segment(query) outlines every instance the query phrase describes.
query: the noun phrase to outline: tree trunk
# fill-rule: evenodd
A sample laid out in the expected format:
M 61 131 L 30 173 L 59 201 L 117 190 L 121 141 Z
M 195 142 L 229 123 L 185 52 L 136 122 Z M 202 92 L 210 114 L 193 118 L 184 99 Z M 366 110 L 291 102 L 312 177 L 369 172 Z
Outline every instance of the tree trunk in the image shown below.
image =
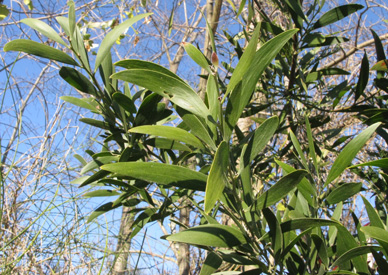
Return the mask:
M 112 275 L 124 275 L 129 274 L 128 266 L 129 266 L 128 260 L 129 258 L 129 252 L 131 244 L 130 236 L 132 232 L 131 226 L 134 220 L 134 215 L 130 211 L 131 208 L 123 206 L 120 228 L 119 232 L 115 258 L 114 264 L 112 270 Z
M 177 260 L 179 269 L 179 274 L 182 275 L 189 275 L 191 274 L 190 265 L 190 248 L 189 244 L 179 243 L 178 254 Z M 183 207 L 185 208 L 181 208 L 179 220 L 182 224 L 189 225 L 190 211 L 191 210 L 187 207 Z
M 213 35 L 215 35 L 218 25 L 220 17 L 221 9 L 223 0 L 207 0 L 206 8 L 207 12 L 207 16 L 206 17 L 207 21 L 209 24 L 213 33 Z M 204 48 L 204 54 L 210 61 L 211 57 L 212 51 L 210 35 L 207 27 L 206 29 Z M 199 92 L 202 99 L 204 99 L 205 96 L 207 80 L 201 77 L 199 87 Z M 203 69 L 201 69 L 201 75 L 205 75 L 208 73 Z

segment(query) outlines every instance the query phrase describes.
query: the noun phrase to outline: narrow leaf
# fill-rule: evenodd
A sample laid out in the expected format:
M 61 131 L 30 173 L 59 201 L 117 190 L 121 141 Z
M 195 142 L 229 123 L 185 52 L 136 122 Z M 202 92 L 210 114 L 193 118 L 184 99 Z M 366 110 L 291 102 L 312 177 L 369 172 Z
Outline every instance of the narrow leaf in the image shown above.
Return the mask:
M 82 196 L 87 198 L 98 197 L 115 196 L 120 195 L 120 193 L 116 191 L 112 190 L 95 190 L 97 191 L 93 191 L 85 193 L 85 194 Z
M 309 149 L 309 154 L 313 162 L 316 174 L 319 174 L 319 170 L 315 148 L 312 131 L 310 123 L 308 118 L 306 115 L 305 119 L 306 129 L 308 139 Z
M 117 26 L 107 34 L 101 43 L 100 47 L 97 54 L 95 63 L 95 67 L 94 71 L 96 72 L 103 60 L 110 52 L 111 48 L 115 42 L 123 32 L 124 32 L 135 23 L 140 20 L 152 14 L 148 13 L 145 13 L 147 14 L 143 14 L 135 16 L 125 21 L 119 25 Z
M 253 33 L 250 41 L 236 67 L 233 72 L 232 76 L 227 87 L 227 90 L 224 96 L 225 99 L 229 94 L 242 79 L 245 74 L 248 70 L 254 58 L 257 48 L 258 40 L 261 28 L 260 24 L 258 24 L 255 29 Z
M 342 19 L 359 10 L 365 8 L 361 5 L 357 4 L 349 4 L 341 6 L 340 6 L 333 9 L 329 11 L 322 15 L 318 21 L 313 25 L 313 29 L 317 29 L 333 23 L 338 21 Z
M 111 127 L 107 122 L 93 119 L 89 118 L 82 118 L 78 120 L 89 125 L 106 130 L 110 130 L 111 128 Z
M 68 96 L 63 96 L 59 98 L 74 105 L 90 110 L 94 112 L 98 112 L 97 108 L 90 104 L 91 103 L 87 102 L 95 99 L 85 98 L 79 98 Z
M 120 205 L 113 206 L 113 202 L 109 202 L 99 207 L 88 217 L 87 222 L 88 223 L 89 223 L 99 216 L 120 206 Z
M 355 103 L 358 99 L 363 93 L 367 85 L 369 78 L 369 64 L 367 54 L 365 50 L 364 55 L 362 60 L 361 67 L 359 77 L 355 91 Z
M 309 204 L 314 207 L 314 202 L 311 196 L 316 197 L 317 195 L 316 190 L 309 181 L 305 178 L 304 177 L 300 183 L 299 183 L 297 187 Z M 296 171 L 296 169 L 289 165 L 279 161 L 275 159 L 275 161 L 286 173 L 290 173 L 294 171 Z
M 325 185 L 326 186 L 334 180 L 344 171 L 354 158 L 360 150 L 365 144 L 373 134 L 378 127 L 379 127 L 380 123 L 377 123 L 370 126 L 366 129 L 360 134 L 346 145 L 337 158 L 334 162 L 332 167 L 326 180 Z
M 65 53 L 59 50 L 49 46 L 33 41 L 22 39 L 18 39 L 9 42 L 5 45 L 3 50 L 6 52 L 9 51 L 19 51 L 23 52 L 37 56 L 61 62 L 70 65 L 79 66 L 75 60 Z
M 360 182 L 358 183 L 347 183 L 343 184 L 336 188 L 327 196 L 326 201 L 330 204 L 335 204 L 346 200 L 361 191 L 362 187 L 362 183 Z
M 210 112 L 200 97 L 190 86 L 177 76 L 167 69 L 159 65 L 150 62 L 134 60 L 126 60 L 125 65 L 129 67 L 133 65 L 131 68 L 114 74 L 111 77 L 115 79 L 119 79 L 141 86 L 169 99 L 169 100 L 182 108 L 206 119 L 210 116 Z M 119 62 L 114 65 L 122 66 L 124 62 Z
M 304 170 L 297 170 L 287 175 L 282 178 L 274 185 L 268 190 L 261 195 L 257 200 L 255 204 L 256 210 L 261 210 L 265 208 L 273 205 L 280 200 L 289 193 L 292 189 L 296 187 L 299 183 L 308 173 Z
M 207 176 L 203 174 L 184 167 L 152 162 L 127 162 L 123 163 L 117 163 L 102 165 L 101 169 L 115 173 L 119 175 L 132 177 L 133 178 L 164 185 L 168 185 L 200 191 L 205 191 L 205 187 L 207 179 Z
M 373 206 L 370 203 L 364 196 L 361 196 L 365 205 L 365 209 L 366 208 L 369 220 L 371 226 L 376 227 L 383 229 L 385 229 L 385 226 L 383 222 Z
M 112 95 L 113 99 L 123 108 L 128 112 L 134 114 L 132 113 L 136 113 L 136 107 L 131 98 L 124 94 L 119 92 L 117 92 Z
M 209 109 L 210 112 L 213 118 L 213 119 L 217 121 L 220 111 L 221 105 L 219 99 L 219 92 L 217 88 L 216 81 L 217 81 L 216 77 L 209 73 L 206 88 L 206 92 Z M 212 128 L 216 128 L 215 124 L 209 125 L 214 127 Z
M 97 90 L 94 85 L 90 82 L 90 80 L 81 73 L 74 69 L 69 67 L 64 66 L 60 69 L 59 73 L 62 78 L 72 86 L 78 90 L 84 93 L 86 93 L 94 96 L 98 96 L 98 94 Z
M 226 115 L 224 127 L 224 140 L 229 140 L 231 134 L 245 107 L 248 103 L 259 79 L 264 71 L 291 37 L 298 31 L 298 29 L 294 29 L 285 32 L 268 41 L 256 52 L 250 65 L 242 80 L 242 84 L 240 89 L 234 89 L 234 90 L 229 99 L 226 109 Z
M 324 265 L 327 267 L 328 267 L 329 263 L 329 259 L 325 243 L 318 235 L 314 234 L 312 234 L 311 237 L 317 250 L 319 257 Z
M 169 241 L 180 242 L 195 245 L 205 246 L 222 247 L 232 247 L 247 243 L 246 240 L 241 232 L 235 228 L 230 226 L 213 224 L 211 225 L 202 225 L 190 228 L 175 234 L 165 237 Z
M 253 135 L 250 139 L 246 150 L 244 156 L 244 166 L 248 166 L 250 162 L 256 158 L 259 153 L 263 150 L 273 136 L 278 126 L 279 120 L 277 116 L 274 116 L 264 121 L 255 131 Z
M 307 161 L 301 148 L 300 144 L 295 135 L 292 131 L 290 131 L 290 135 L 293 145 L 297 152 L 301 162 L 303 166 L 307 171 L 309 167 L 307 166 Z
M 216 151 L 217 147 L 214 141 L 210 135 L 205 125 L 200 118 L 193 114 L 181 108 L 177 107 L 176 110 L 179 115 L 182 119 L 186 126 L 190 129 L 191 133 L 198 137 L 200 139 L 211 147 L 212 150 Z
M 370 237 L 382 242 L 388 244 L 388 231 L 387 231 L 384 229 L 378 227 L 372 226 L 365 226 L 360 229 L 364 232 L 364 233 Z
M 388 158 L 384 158 L 377 160 L 368 162 L 355 165 L 348 167 L 350 168 L 366 166 L 371 166 L 378 167 L 384 169 L 388 169 Z
M 227 182 L 227 169 L 229 161 L 229 150 L 228 145 L 224 140 L 219 146 L 216 152 L 213 163 L 212 163 L 207 181 L 205 196 L 204 205 L 206 215 L 211 211 L 220 197 L 222 193 Z
M 374 39 L 374 43 L 375 45 L 377 57 L 377 61 L 386 60 L 386 56 L 384 51 L 384 47 L 383 46 L 380 38 L 376 32 L 372 29 L 371 30 Z
M 210 252 L 207 256 L 205 262 L 204 262 L 199 275 L 210 275 L 214 273 L 221 265 L 223 261 L 221 257 L 216 253 L 214 252 Z
M 196 49 L 198 48 L 189 43 L 185 43 L 184 41 L 183 45 L 187 54 L 191 57 L 194 62 L 198 64 L 201 68 L 205 69 L 209 74 L 212 74 L 209 64 L 207 60 L 200 50 Z
M 381 247 L 377 246 L 359 246 L 361 247 L 356 247 L 349 250 L 343 254 L 331 265 L 333 268 L 349 261 L 358 256 L 364 255 L 373 252 L 371 251 L 376 251 L 381 250 Z
M 200 140 L 192 134 L 184 130 L 179 128 L 161 125 L 147 125 L 143 126 L 139 126 L 131 129 L 127 132 L 134 133 L 152 135 L 164 137 L 168 139 L 179 141 L 195 147 L 200 149 L 204 149 L 204 146 Z
M 272 246 L 274 251 L 274 255 L 275 261 L 276 263 L 281 254 L 283 245 L 283 236 L 280 225 L 276 217 L 272 211 L 268 208 L 266 208 L 262 210 L 264 216 L 270 229 L 269 234 L 272 240 Z
M 286 232 L 292 231 L 297 229 L 301 229 L 304 230 L 308 228 L 314 227 L 331 226 L 340 226 L 340 223 L 336 221 L 332 220 L 323 219 L 309 218 L 297 218 L 281 223 L 281 228 L 283 233 Z
M 29 26 L 50 39 L 54 41 L 67 47 L 69 47 L 68 46 L 55 30 L 52 28 L 46 23 L 40 20 L 33 18 L 25 18 L 21 20 L 21 22 Z
M 372 66 L 371 70 L 380 71 L 388 71 L 388 60 L 386 59 L 384 59 L 379 61 L 373 66 Z

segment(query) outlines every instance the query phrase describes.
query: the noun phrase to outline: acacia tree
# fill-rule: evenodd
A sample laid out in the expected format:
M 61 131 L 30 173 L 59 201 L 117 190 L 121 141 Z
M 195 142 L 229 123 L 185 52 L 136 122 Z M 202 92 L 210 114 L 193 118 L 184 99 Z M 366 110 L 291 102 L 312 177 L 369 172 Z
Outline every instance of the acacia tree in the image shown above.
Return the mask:
M 128 70 L 114 74 L 114 79 L 124 80 L 146 88 L 146 98 L 138 109 L 133 106 L 134 96 L 124 85 L 124 94 L 120 93 L 116 82 L 107 78 L 112 73 L 109 61 L 99 59 L 113 43 L 108 40 L 102 43 L 97 55 L 105 88 L 99 88 L 94 71 L 89 69 L 82 48 L 75 49 L 78 41 L 70 40 L 82 67 L 91 78 L 92 83 L 72 68 L 62 67 L 61 76 L 78 89 L 95 97 L 96 101 L 66 99 L 102 115 L 105 121 L 82 120 L 105 130 L 105 147 L 102 152 L 91 155 L 94 159 L 85 170 L 99 167 L 103 164 L 119 161 L 102 167 L 81 184 L 116 186 L 121 195 L 119 199 L 98 209 L 92 217 L 123 204 L 131 207 L 142 200 L 151 205 L 137 217 L 134 223 L 135 232 L 147 222 L 168 216 L 177 210 L 174 204 L 181 195 L 188 196 L 202 215 L 204 224 L 166 238 L 170 240 L 189 242 L 211 250 L 213 246 L 229 247 L 230 249 L 209 254 L 203 269 L 216 270 L 218 259 L 237 265 L 256 265 L 264 273 L 314 271 L 323 272 L 331 265 L 342 263 L 339 268 L 348 269 L 356 268 L 359 273 L 366 272 L 365 259 L 359 258 L 350 266 L 348 260 L 354 256 L 373 251 L 380 268 L 384 268 L 376 247 L 359 247 L 341 224 L 325 219 L 310 219 L 328 215 L 338 220 L 342 207 L 341 202 L 361 190 L 360 184 L 330 183 L 340 175 L 378 125 L 374 125 L 346 146 L 326 178 L 325 154 L 318 138 L 314 140 L 310 130 L 322 126 L 319 115 L 307 122 L 306 148 L 301 148 L 297 138 L 303 137 L 304 112 L 327 111 L 308 99 L 309 85 L 329 91 L 324 102 L 341 99 L 343 90 L 349 90 L 339 85 L 332 87 L 324 86 L 324 75 L 342 74 L 340 70 L 317 70 L 320 59 L 298 61 L 298 56 L 304 55 L 302 48 L 321 47 L 340 42 L 341 38 L 314 33 L 308 38 L 308 33 L 343 18 L 362 7 L 350 5 L 335 9 L 323 16 L 318 16 L 320 9 L 318 5 L 306 16 L 296 4 L 290 6 L 278 4 L 289 25 L 293 22 L 299 29 L 284 32 L 270 20 L 261 22 L 261 29 L 256 25 L 255 32 L 246 34 L 249 45 L 244 51 L 232 40 L 241 59 L 228 82 L 219 81 L 215 67 L 209 67 L 209 63 L 191 44 L 185 44 L 186 52 L 209 73 L 204 105 L 186 84 L 169 71 L 151 63 L 129 60 L 116 63 Z M 252 115 L 266 109 L 280 117 L 265 120 L 255 119 L 262 125 L 245 138 L 235 126 L 239 117 Z M 172 114 L 164 109 L 160 95 L 172 101 L 183 122 L 178 128 L 146 125 L 165 120 Z M 291 149 L 300 157 L 293 162 L 307 171 L 295 171 L 284 162 L 276 162 L 288 175 L 278 180 L 273 170 L 273 156 L 287 160 L 292 160 Z M 75 65 L 72 61 L 57 51 L 53 57 L 39 51 L 42 46 L 24 47 L 12 42 L 6 49 L 21 50 Z M 376 228 L 382 225 L 364 199 L 370 220 L 374 220 L 371 228 L 366 229 L 369 235 L 376 238 Z M 183 162 L 193 154 L 197 155 L 199 172 L 182 168 Z M 225 213 L 234 221 L 235 226 L 227 227 L 217 224 L 218 211 Z M 205 205 L 196 202 L 191 190 L 205 191 Z M 367 97 L 361 79 L 354 88 L 358 96 Z M 266 104 L 254 102 L 256 92 L 266 96 Z M 258 154 L 273 137 L 271 150 L 264 154 Z M 263 42 L 262 48 L 256 52 L 259 34 Z M 280 148 L 277 139 L 291 139 Z M 318 227 L 324 225 L 337 229 L 319 231 Z M 327 245 L 338 248 L 328 256 Z M 217 101 L 220 91 L 222 101 L 226 103 L 226 109 Z M 295 229 L 313 227 L 298 235 Z M 110 39 L 115 40 L 120 32 L 112 31 Z M 88 195 L 109 194 L 113 191 L 100 191 Z M 69 24 L 67 36 L 75 35 L 77 28 L 72 32 Z M 361 231 L 357 230 L 358 242 L 363 243 Z M 155 203 L 159 194 L 163 199 L 163 205 Z M 360 104 L 354 104 L 352 111 L 358 112 Z M 282 133 L 288 129 L 292 130 L 286 138 Z M 269 18 L 261 8 L 261 18 Z M 229 145 L 232 134 L 238 138 Z M 280 200 L 276 210 L 270 206 Z M 120 31 L 129 25 L 118 25 Z M 304 157 L 303 149 L 307 151 L 309 158 Z M 156 116 L 146 116 L 151 110 Z M 361 116 L 376 114 L 361 112 Z M 346 245 L 335 240 L 347 240 Z M 139 192 L 140 198 L 130 197 Z M 326 49 L 328 57 L 334 52 Z M 219 198 L 221 203 L 212 209 Z M 275 57 L 278 63 L 270 64 Z M 251 11 L 249 22 L 254 18 Z M 145 67 L 149 74 L 143 75 Z M 300 103 L 308 107 L 301 109 Z M 264 43 L 276 35 L 275 39 Z M 258 175 L 253 180 L 250 175 Z M 337 207 L 333 214 L 333 204 Z M 217 235 L 226 237 L 220 240 Z

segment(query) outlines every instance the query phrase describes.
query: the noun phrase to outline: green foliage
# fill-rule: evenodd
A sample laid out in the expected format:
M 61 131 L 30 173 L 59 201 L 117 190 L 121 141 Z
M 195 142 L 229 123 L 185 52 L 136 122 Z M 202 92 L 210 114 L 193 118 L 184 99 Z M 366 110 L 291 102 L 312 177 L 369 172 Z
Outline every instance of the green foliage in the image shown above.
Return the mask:
M 346 81 L 334 86 L 325 86 L 325 77 L 346 77 L 350 73 L 338 68 L 317 69 L 325 57 L 336 54 L 334 48 L 321 48 L 346 41 L 346 38 L 324 35 L 316 30 L 336 22 L 363 8 L 360 4 L 350 4 L 332 9 L 315 20 L 323 2 L 315 1 L 310 12 L 304 13 L 299 1 L 288 0 L 285 6 L 278 1 L 272 1 L 297 28 L 283 31 L 281 27 L 269 21 L 258 24 L 253 32 L 244 34 L 249 42 L 245 50 L 235 47 L 240 59 L 228 80 L 222 80 L 199 49 L 190 44 L 183 45 L 189 56 L 209 73 L 205 101 L 180 77 L 160 65 L 140 60 L 122 60 L 113 64 L 109 53 L 115 41 L 126 29 L 149 14 L 136 16 L 117 26 L 107 34 L 101 44 L 92 71 L 75 19 L 74 4 L 70 3 L 69 18 L 56 18 L 70 39 L 68 46 L 53 30 L 37 20 L 24 20 L 26 24 L 74 52 L 80 64 L 67 54 L 57 49 L 28 40 L 14 40 L 4 47 L 4 51 L 20 51 L 72 65 L 78 68 L 62 67 L 59 73 L 71 86 L 91 97 L 84 99 L 65 96 L 61 99 L 100 115 L 100 119 L 84 118 L 80 121 L 101 129 L 102 151 L 90 154 L 93 160 L 87 163 L 81 158 L 84 167 L 81 172 L 91 174 L 80 181 L 80 186 L 106 187 L 87 193 L 86 197 L 119 196 L 116 200 L 100 206 L 89 217 L 89 221 L 120 206 L 129 206 L 138 214 L 132 226 L 132 238 L 149 222 L 166 218 L 179 210 L 178 197 L 187 196 L 201 216 L 200 224 L 164 237 L 169 241 L 186 243 L 210 251 L 200 274 L 212 274 L 225 262 L 241 266 L 248 265 L 256 267 L 255 274 L 328 274 L 337 267 L 344 274 L 369 274 L 365 253 L 373 253 L 380 270 L 387 268 L 383 263 L 388 254 L 388 237 L 386 222 L 365 197 L 362 196 L 371 225 L 363 228 L 354 212 L 355 233 L 340 223 L 343 207 L 351 198 L 364 190 L 372 180 L 359 167 L 372 166 L 387 170 L 386 159 L 373 160 L 352 166 L 353 160 L 376 132 L 388 142 L 385 103 L 377 98 L 360 104 L 369 83 L 369 63 L 366 53 L 362 61 L 358 82 L 351 85 Z M 332 129 L 320 139 L 314 136 L 319 127 L 329 125 L 331 112 L 353 112 L 365 124 L 369 126 L 339 150 L 334 149 L 351 137 L 338 135 L 341 129 Z M 318 89 L 324 85 L 325 95 L 320 102 L 314 101 L 308 93 L 309 89 Z M 356 169 L 365 182 L 344 182 L 345 175 Z M 374 190 L 388 190 L 386 174 L 373 182 Z M 379 62 L 371 70 L 385 71 L 380 45 L 376 42 Z M 163 204 L 156 204 L 149 188 L 157 189 L 163 199 Z M 343 98 L 354 96 L 353 106 L 342 107 Z M 219 215 L 225 215 L 233 225 L 218 224 Z M 250 119 L 250 129 L 243 129 L 238 122 L 242 119 Z M 320 140 L 335 137 L 337 141 L 331 147 Z M 130 93 L 127 82 L 139 87 L 137 94 Z M 365 235 L 376 240 L 380 246 L 367 244 Z M 167 124 L 178 117 L 182 121 L 177 127 Z M 378 198 L 386 215 L 385 195 Z M 384 76 L 379 75 L 379 88 L 383 87 Z M 335 156 L 332 162 L 327 161 L 328 152 Z M 261 110 L 268 110 L 272 116 L 259 114 Z M 135 102 L 140 96 L 143 100 L 138 108 Z M 175 112 L 166 109 L 169 100 Z M 99 71 L 103 85 L 98 82 L 97 73 Z M 135 208 L 142 201 L 147 207 Z M 116 67 L 125 68 L 115 73 Z

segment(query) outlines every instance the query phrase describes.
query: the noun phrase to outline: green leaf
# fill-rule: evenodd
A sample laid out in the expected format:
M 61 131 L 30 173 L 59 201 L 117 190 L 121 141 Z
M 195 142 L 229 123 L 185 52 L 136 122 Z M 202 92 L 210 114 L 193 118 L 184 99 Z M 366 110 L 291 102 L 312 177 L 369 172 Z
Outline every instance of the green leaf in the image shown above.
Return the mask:
M 309 149 L 309 154 L 313 162 L 316 174 L 319 174 L 319 170 L 316 153 L 315 151 L 315 147 L 314 143 L 313 136 L 310 123 L 308 118 L 306 115 L 305 119 L 306 129 L 308 139 Z
M 120 206 L 120 205 L 113 206 L 113 202 L 109 202 L 99 207 L 93 212 L 92 213 L 88 218 L 87 223 L 89 223 L 99 216 Z
M 291 240 L 285 247 L 282 252 L 281 258 L 285 258 L 286 256 L 293 248 L 299 241 L 302 237 L 311 232 L 313 228 L 310 228 L 302 232 Z M 291 229 L 290 231 L 292 231 Z
M 9 11 L 5 5 L 0 4 L 0 21 L 4 20 L 8 15 L 9 13 Z
M 299 183 L 297 187 L 309 204 L 314 207 L 314 203 L 312 197 L 311 199 L 311 195 L 315 197 L 317 196 L 316 190 L 310 183 L 306 178 L 303 178 L 301 182 Z M 296 171 L 296 169 L 289 165 L 279 161 L 275 159 L 275 161 L 286 173 L 290 173 L 294 171 Z
M 132 239 L 136 236 L 139 231 L 151 220 L 152 216 L 156 213 L 157 209 L 155 208 L 148 208 L 144 211 L 136 218 L 131 227 L 133 230 L 129 238 Z
M 380 123 L 377 123 L 370 126 L 366 129 L 360 134 L 346 145 L 337 158 L 334 163 L 325 182 L 324 186 L 326 186 L 334 180 L 344 171 L 354 158 L 360 150 L 365 144 L 373 134 L 378 127 L 379 127 Z
M 305 230 L 305 229 L 314 227 L 331 226 L 335 226 L 337 227 L 342 225 L 338 222 L 334 220 L 321 219 L 313 218 L 297 218 L 281 223 L 281 228 L 283 233 L 299 229 Z
M 343 202 L 341 202 L 336 205 L 332 215 L 331 218 L 331 219 L 336 221 L 340 221 L 342 214 L 343 206 Z M 333 246 L 337 237 L 337 233 L 338 231 L 336 227 L 330 227 L 328 231 L 329 242 L 329 246 Z
M 295 135 L 292 131 L 290 131 L 290 135 L 292 143 L 298 154 L 300 160 L 303 166 L 307 171 L 309 167 L 307 163 L 306 159 L 302 150 L 300 144 Z
M 217 79 L 211 74 L 208 75 L 208 76 L 206 88 L 206 92 L 209 109 L 210 112 L 214 120 L 217 120 L 219 116 L 220 112 L 221 105 L 219 99 L 219 92 L 217 88 L 217 82 L 216 84 Z M 211 127 L 216 128 L 215 124 L 211 124 L 213 125 L 208 125 Z
M 384 59 L 379 61 L 373 66 L 372 66 L 371 70 L 380 71 L 388 71 L 388 60 L 386 59 Z
M 388 231 L 384 229 L 374 226 L 363 226 L 365 227 L 361 227 L 361 231 L 363 232 L 368 236 L 378 241 L 380 245 L 384 247 L 385 253 L 388 253 L 387 249 L 388 247 Z
M 55 18 L 62 28 L 65 34 L 69 37 L 70 37 L 69 20 L 67 17 L 59 16 Z
M 369 78 L 369 64 L 367 54 L 365 50 L 364 55 L 362 60 L 361 67 L 359 77 L 355 91 L 355 103 L 358 99 L 363 93 L 367 85 Z
M 259 79 L 264 71 L 291 37 L 298 31 L 298 29 L 294 29 L 285 32 L 268 41 L 256 52 L 250 65 L 242 80 L 242 85 L 235 86 L 241 88 L 235 88 L 228 101 L 226 109 L 224 128 L 224 140 L 229 140 L 230 137 L 233 130 L 245 107 L 248 103 Z
M 96 72 L 98 68 L 107 55 L 110 54 L 111 47 L 112 47 L 115 42 L 123 32 L 124 32 L 135 23 L 140 20 L 152 14 L 150 13 L 145 13 L 147 14 L 143 14 L 135 16 L 125 21 L 119 25 L 117 26 L 107 34 L 101 43 L 96 58 L 94 71 Z
M 305 21 L 307 20 L 307 19 L 304 14 L 299 1 L 297 0 L 285 0 L 285 1 L 292 10 L 300 17 Z
M 282 178 L 274 185 L 268 190 L 263 193 L 257 200 L 254 205 L 257 210 L 261 210 L 265 208 L 273 205 L 280 200 L 299 184 L 299 183 L 308 173 L 304 170 L 297 170 L 290 173 Z
M 174 11 L 174 9 L 172 9 L 171 12 L 169 19 L 168 34 L 169 37 L 171 34 L 172 29 L 173 25 Z M 143 2 L 145 2 L 144 0 Z
M 104 178 L 108 175 L 110 174 L 110 172 L 102 170 L 100 170 L 96 172 L 96 173 L 89 177 L 85 178 L 82 182 L 79 187 L 81 187 L 80 188 L 90 184 L 98 180 L 100 180 Z
M 216 253 L 214 252 L 210 252 L 207 256 L 205 262 L 204 262 L 199 275 L 210 275 L 214 273 L 221 265 L 223 261 L 221 257 Z
M 79 154 L 75 154 L 73 155 L 84 167 L 87 163 L 84 158 L 80 155 Z
M 97 97 L 98 95 L 97 89 L 95 87 L 90 81 L 90 80 L 81 73 L 74 69 L 69 67 L 64 66 L 60 69 L 59 73 L 62 78 L 72 86 L 78 90 L 84 93 L 86 93 Z
M 133 114 L 134 113 L 136 113 L 136 107 L 131 98 L 124 94 L 119 92 L 117 92 L 112 95 L 113 99 L 126 111 Z
M 98 112 L 97 108 L 90 104 L 89 102 L 94 100 L 95 99 L 87 98 L 79 98 L 68 96 L 63 96 L 59 98 L 74 105 L 90 110 L 94 112 Z
M 362 183 L 360 182 L 358 183 L 345 183 L 336 188 L 332 191 L 330 193 L 327 197 L 326 200 L 329 204 L 335 204 L 346 200 L 361 191 L 362 187 Z
M 94 197 L 98 197 L 115 196 L 120 195 L 120 193 L 113 190 L 95 190 L 97 191 L 92 191 L 84 194 L 83 197 L 89 198 Z
M 254 132 L 253 135 L 250 139 L 246 150 L 244 154 L 244 166 L 248 166 L 250 162 L 256 158 L 257 156 L 264 148 L 272 138 L 279 124 L 279 120 L 277 116 L 274 116 L 264 121 Z
M 68 1 L 69 10 L 68 13 L 69 19 L 68 17 L 69 23 L 70 36 L 71 40 L 75 42 L 75 38 L 74 35 L 76 27 L 75 9 L 75 5 L 73 0 L 69 0 L 71 1 Z
M 89 125 L 106 130 L 111 130 L 112 127 L 106 122 L 89 118 L 82 118 L 78 120 Z
M 337 226 L 338 233 L 337 234 L 337 255 L 341 255 L 345 253 L 350 250 L 359 246 L 357 242 L 353 236 L 348 230 L 348 229 L 341 225 L 342 226 Z M 366 274 L 368 273 L 368 266 L 366 261 L 366 257 L 360 256 L 356 257 L 353 261 L 352 259 L 353 264 L 356 268 L 359 273 Z M 343 269 L 348 269 L 350 266 L 350 264 L 344 263 L 338 268 Z
M 349 250 L 343 254 L 339 257 L 337 259 L 331 266 L 333 268 L 349 261 L 358 256 L 364 255 L 373 252 L 371 251 L 376 251 L 381 250 L 381 247 L 377 246 L 359 246 L 361 247 L 356 247 Z
M 65 53 L 59 50 L 49 46 L 33 41 L 22 39 L 19 39 L 8 42 L 4 47 L 4 52 L 11 51 L 19 51 L 23 52 L 37 56 L 61 62 L 69 65 L 80 66 L 75 60 Z
M 209 175 L 207 179 L 204 204 L 205 212 L 207 215 L 211 211 L 220 197 L 224 189 L 224 188 L 228 181 L 227 178 L 227 171 L 229 160 L 229 145 L 224 141 L 220 143 L 220 144 L 217 150 L 212 164 L 210 170 Z
M 349 41 L 349 39 L 344 37 L 338 37 L 324 36 L 321 34 L 312 33 L 310 36 L 306 36 L 306 38 L 304 41 L 306 44 L 302 46 L 302 48 L 319 47 L 329 46 L 338 44 L 343 43 Z
M 204 149 L 204 146 L 200 140 L 192 134 L 184 130 L 179 128 L 161 125 L 147 125 L 143 126 L 139 126 L 131 129 L 127 132 L 134 133 L 152 135 L 164 137 L 168 139 L 179 141 L 195 147 L 200 149 Z
M 68 46 L 55 30 L 49 26 L 49 25 L 42 21 L 34 18 L 25 18 L 21 20 L 21 22 L 29 26 L 50 39 L 58 43 L 67 47 L 69 47 Z
M 353 168 L 363 166 L 373 166 L 378 167 L 384 169 L 388 169 L 388 158 L 382 158 L 384 159 L 380 159 L 371 161 L 358 164 L 351 166 L 348 168 Z
M 363 226 L 362 228 L 361 226 L 361 231 L 365 233 L 367 235 L 379 241 L 381 241 L 385 243 L 388 243 L 388 231 L 384 229 L 374 226 Z
M 169 241 L 180 242 L 189 244 L 194 245 L 204 246 L 223 247 L 232 247 L 244 244 L 247 242 L 242 233 L 234 227 L 223 225 L 211 224 L 213 225 L 202 225 L 190 228 L 175 234 L 165 237 Z
M 172 102 L 184 109 L 206 119 L 210 116 L 210 112 L 202 100 L 194 90 L 190 86 L 177 76 L 167 69 L 154 63 L 136 60 L 126 60 L 115 63 L 115 65 L 129 67 L 128 69 L 114 74 L 111 77 L 115 79 L 119 79 L 125 81 L 135 84 L 150 90 L 162 96 L 167 98 Z
M 110 95 L 116 92 L 115 87 L 116 89 L 117 85 L 113 83 L 117 83 L 117 80 L 113 80 L 109 77 L 115 72 L 115 69 L 113 65 L 112 60 L 111 52 L 108 52 L 106 56 L 101 63 L 99 67 L 99 73 L 101 77 L 104 84 L 104 86 L 106 90 L 109 94 Z
M 376 227 L 383 229 L 385 229 L 385 226 L 383 222 L 375 209 L 370 203 L 364 196 L 361 196 L 365 205 L 365 209 L 366 208 L 369 220 L 371 226 Z
M 374 43 L 375 45 L 377 57 L 377 61 L 386 60 L 386 56 L 384 50 L 381 40 L 377 33 L 372 29 L 371 30 L 374 39 Z
M 176 110 L 179 115 L 182 119 L 185 125 L 190 129 L 191 133 L 198 137 L 200 139 L 211 147 L 212 150 L 216 151 L 217 147 L 214 141 L 211 137 L 204 123 L 195 115 L 181 108 L 177 107 Z
M 313 25 L 313 29 L 317 29 L 328 25 L 338 21 L 342 19 L 359 10 L 365 8 L 361 5 L 357 4 L 349 4 L 341 6 L 340 6 L 333 9 L 329 11 L 322 15 L 318 21 Z
M 200 191 L 205 191 L 207 176 L 203 174 L 184 167 L 152 162 L 128 162 L 124 163 L 117 163 L 102 165 L 101 169 L 115 173 L 119 175 L 132 177 L 133 178 L 164 185 L 168 185 Z
M 244 8 L 246 1 L 247 0 L 242 0 L 240 4 L 239 9 L 236 16 L 238 18 L 244 9 Z
M 175 150 L 191 152 L 192 150 L 188 147 L 185 145 L 180 143 L 173 140 L 162 138 L 156 138 L 154 139 L 150 139 L 146 141 L 145 140 L 145 144 L 158 148 L 165 149 Z
M 327 267 L 328 267 L 329 263 L 329 259 L 325 243 L 322 238 L 315 234 L 311 234 L 311 237 L 317 250 L 319 257 L 324 265 Z
M 283 242 L 283 237 L 281 229 L 279 222 L 273 212 L 268 208 L 264 208 L 262 211 L 265 218 L 270 229 L 269 234 L 272 240 L 272 247 L 273 247 L 275 263 L 277 263 L 282 252 Z
M 183 42 L 183 45 L 187 54 L 191 57 L 192 60 L 196 63 L 202 68 L 206 70 L 209 74 L 212 74 L 209 64 L 206 58 L 202 53 L 201 51 L 196 48 L 196 47 L 189 43 Z
M 232 76 L 227 87 L 227 90 L 224 96 L 224 97 L 223 101 L 235 87 L 242 79 L 245 74 L 248 70 L 254 58 L 257 48 L 258 40 L 260 33 L 261 28 L 260 24 L 258 24 L 255 29 L 253 33 L 250 41 L 236 67 L 233 72 Z

